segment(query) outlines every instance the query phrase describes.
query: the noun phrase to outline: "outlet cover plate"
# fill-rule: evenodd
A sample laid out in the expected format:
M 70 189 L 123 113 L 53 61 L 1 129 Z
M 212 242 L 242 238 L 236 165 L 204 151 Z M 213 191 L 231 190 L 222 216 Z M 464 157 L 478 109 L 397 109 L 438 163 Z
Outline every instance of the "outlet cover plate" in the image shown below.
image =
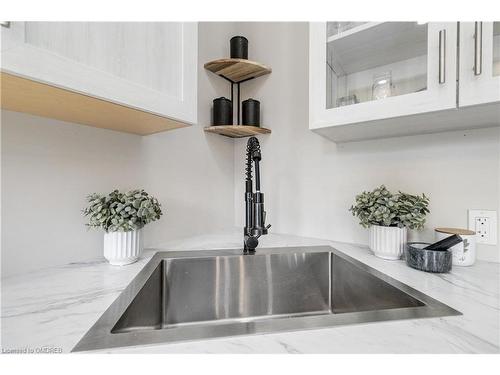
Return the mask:
M 470 209 L 468 212 L 468 228 L 471 230 L 476 231 L 477 243 L 491 245 L 497 245 L 497 232 L 498 228 L 497 221 L 497 212 L 493 210 L 482 210 Z

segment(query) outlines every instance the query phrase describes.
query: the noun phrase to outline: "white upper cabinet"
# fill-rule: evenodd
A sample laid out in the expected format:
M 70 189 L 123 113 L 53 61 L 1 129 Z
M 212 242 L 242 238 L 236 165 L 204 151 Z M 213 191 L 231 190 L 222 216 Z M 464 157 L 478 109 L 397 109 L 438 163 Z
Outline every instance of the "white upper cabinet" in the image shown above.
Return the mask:
M 473 105 L 500 102 L 500 22 L 460 22 L 460 63 L 459 86 L 459 106 L 463 107 Z
M 164 22 L 11 22 L 9 27 L 1 27 L 2 35 L 2 71 L 37 81 L 145 111 L 179 121 L 194 124 L 197 120 L 197 23 Z
M 336 142 L 342 142 L 485 127 L 500 126 L 500 22 L 437 23 L 397 22 L 327 22 L 310 24 L 309 79 L 309 128 L 314 131 Z

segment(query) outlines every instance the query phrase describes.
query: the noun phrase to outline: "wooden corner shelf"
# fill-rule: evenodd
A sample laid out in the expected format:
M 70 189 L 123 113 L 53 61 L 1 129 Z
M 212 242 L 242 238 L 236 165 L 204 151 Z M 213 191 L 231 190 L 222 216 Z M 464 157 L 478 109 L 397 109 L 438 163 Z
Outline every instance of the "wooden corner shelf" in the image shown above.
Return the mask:
M 225 59 L 220 59 L 209 62 L 204 65 L 204 68 L 234 83 L 237 83 L 268 74 L 269 74 L 273 71 L 264 65 L 257 62 L 244 59 L 224 58 Z
M 236 103 L 232 106 L 237 108 L 237 118 L 236 125 L 226 125 L 210 126 L 203 128 L 207 132 L 217 134 L 232 138 L 240 138 L 263 134 L 267 134 L 272 133 L 270 129 L 255 126 L 245 125 L 240 125 L 241 121 L 240 108 L 241 104 L 240 97 L 240 83 L 271 73 L 271 69 L 260 63 L 244 59 L 225 58 L 207 62 L 204 66 L 204 68 L 225 79 L 231 83 L 231 102 L 234 103 L 234 91 L 235 85 L 237 90 Z
M 255 126 L 245 125 L 221 125 L 217 126 L 209 126 L 204 128 L 205 132 L 214 133 L 233 138 L 240 138 L 252 136 L 262 134 L 267 134 L 272 133 L 270 129 Z
M 188 124 L 155 114 L 69 90 L 6 73 L 0 71 L 1 91 L 1 105 L 3 109 L 20 112 L 96 127 L 140 135 L 146 135 L 188 126 Z

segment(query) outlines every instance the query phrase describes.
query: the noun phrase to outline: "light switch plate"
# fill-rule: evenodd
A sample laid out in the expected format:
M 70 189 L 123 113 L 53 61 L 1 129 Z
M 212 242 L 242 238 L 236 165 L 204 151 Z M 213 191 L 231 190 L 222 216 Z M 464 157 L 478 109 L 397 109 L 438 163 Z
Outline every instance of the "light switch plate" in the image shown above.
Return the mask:
M 477 243 L 484 244 L 493 245 L 497 245 L 497 232 L 498 228 L 497 221 L 497 212 L 493 210 L 472 210 L 472 209 L 468 211 L 468 228 L 476 232 Z

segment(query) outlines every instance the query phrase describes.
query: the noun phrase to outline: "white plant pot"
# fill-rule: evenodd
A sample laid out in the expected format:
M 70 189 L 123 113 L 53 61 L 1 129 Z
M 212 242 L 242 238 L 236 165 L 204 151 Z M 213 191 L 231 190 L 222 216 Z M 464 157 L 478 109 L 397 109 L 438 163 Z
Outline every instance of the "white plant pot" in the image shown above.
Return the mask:
M 133 230 L 135 231 L 121 232 L 109 232 L 104 234 L 104 257 L 108 260 L 111 265 L 117 265 L 122 266 L 136 262 L 139 258 L 142 252 L 142 235 L 141 230 Z
M 407 228 L 391 227 L 379 226 L 373 225 L 370 227 L 369 238 L 369 246 L 375 256 L 389 260 L 397 260 L 401 258 L 407 241 Z

